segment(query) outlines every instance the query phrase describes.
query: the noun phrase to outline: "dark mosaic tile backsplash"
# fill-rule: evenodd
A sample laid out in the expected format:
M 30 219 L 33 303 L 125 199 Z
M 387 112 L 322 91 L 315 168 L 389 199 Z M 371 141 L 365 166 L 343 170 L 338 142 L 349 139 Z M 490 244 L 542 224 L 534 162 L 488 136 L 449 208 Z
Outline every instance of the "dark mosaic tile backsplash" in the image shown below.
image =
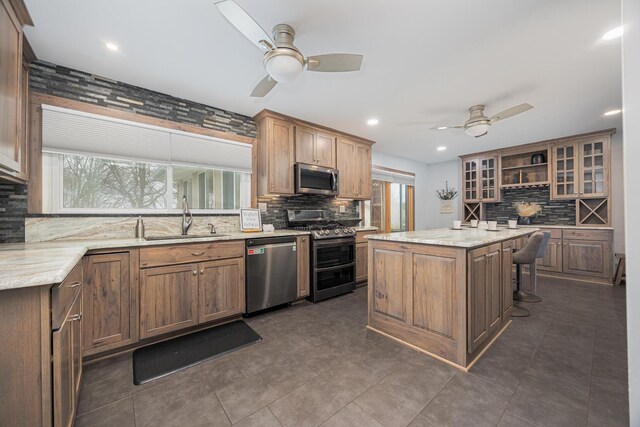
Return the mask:
M 8 184 L 0 183 L 0 243 L 7 243 L 24 242 L 25 236 L 25 217 L 27 213 L 27 188 L 23 185 Z
M 287 227 L 287 209 L 323 209 L 328 211 L 333 218 L 339 221 L 340 218 L 347 219 L 360 218 L 360 214 L 357 211 L 358 202 L 347 200 L 340 200 L 330 196 L 314 195 L 303 195 L 292 197 L 281 197 L 277 196 L 263 197 L 258 197 L 258 203 L 267 203 L 267 212 L 262 214 L 262 220 L 263 224 L 273 224 L 276 229 L 282 229 Z M 345 213 L 340 212 L 340 206 L 345 206 Z
M 489 203 L 485 204 L 485 216 L 486 220 L 494 220 L 504 223 L 508 220 L 518 218 L 514 205 L 517 202 L 534 202 L 539 203 L 542 207 L 542 212 L 532 219 L 533 224 L 544 225 L 576 225 L 576 217 L 575 200 L 570 200 L 554 201 L 550 200 L 550 187 L 546 186 L 547 187 L 502 189 L 502 203 Z
M 30 87 L 32 91 L 97 105 L 136 113 L 153 117 L 251 137 L 256 137 L 256 126 L 252 118 L 243 115 L 175 97 L 69 68 L 37 60 L 30 67 Z

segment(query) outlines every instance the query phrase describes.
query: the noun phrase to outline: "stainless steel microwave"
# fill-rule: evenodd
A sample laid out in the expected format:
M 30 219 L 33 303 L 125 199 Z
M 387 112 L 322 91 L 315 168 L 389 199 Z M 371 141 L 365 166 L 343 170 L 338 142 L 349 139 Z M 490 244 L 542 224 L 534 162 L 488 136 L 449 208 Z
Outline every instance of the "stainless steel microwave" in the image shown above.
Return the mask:
M 339 172 L 335 169 L 299 163 L 295 164 L 295 188 L 297 194 L 310 194 L 333 195 L 338 195 L 339 191 Z

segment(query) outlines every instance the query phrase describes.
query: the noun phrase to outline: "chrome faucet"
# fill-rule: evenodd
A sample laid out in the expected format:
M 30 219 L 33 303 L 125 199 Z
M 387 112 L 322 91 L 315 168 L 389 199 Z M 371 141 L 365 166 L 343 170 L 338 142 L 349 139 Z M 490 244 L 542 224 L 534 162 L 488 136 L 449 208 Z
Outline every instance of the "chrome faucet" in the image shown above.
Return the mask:
M 187 235 L 188 231 L 191 226 L 193 221 L 193 217 L 189 209 L 186 195 L 185 197 L 184 195 L 182 200 L 183 204 L 182 227 L 182 235 Z

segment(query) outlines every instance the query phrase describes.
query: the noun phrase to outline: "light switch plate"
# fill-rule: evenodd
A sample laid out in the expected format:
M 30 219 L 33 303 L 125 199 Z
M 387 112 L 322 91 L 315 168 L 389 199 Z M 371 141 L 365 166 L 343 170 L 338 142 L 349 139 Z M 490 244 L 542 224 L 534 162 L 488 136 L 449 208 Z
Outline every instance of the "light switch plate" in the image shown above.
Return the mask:
M 267 212 L 267 204 L 265 203 L 258 203 L 258 207 L 260 211 L 260 212 L 265 213 Z
M 341 213 L 345 213 L 346 211 L 346 207 L 344 205 L 340 205 L 342 206 L 339 206 L 339 212 Z

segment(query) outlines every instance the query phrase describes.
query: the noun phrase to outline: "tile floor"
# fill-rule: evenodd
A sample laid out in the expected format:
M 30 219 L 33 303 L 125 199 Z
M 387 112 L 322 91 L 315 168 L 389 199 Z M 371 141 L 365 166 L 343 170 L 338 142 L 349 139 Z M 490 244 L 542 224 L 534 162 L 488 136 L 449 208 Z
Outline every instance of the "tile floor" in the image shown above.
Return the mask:
M 571 282 L 542 279 L 538 289 L 543 303 L 526 305 L 532 312 L 531 317 L 517 319 L 468 375 L 366 330 L 366 287 L 353 293 L 317 304 L 304 303 L 246 321 L 265 339 L 260 343 L 142 386 L 133 386 L 130 353 L 86 366 L 76 422 L 77 426 L 255 426 L 459 426 L 607 426 L 628 425 L 625 301 L 625 288 L 598 287 Z

